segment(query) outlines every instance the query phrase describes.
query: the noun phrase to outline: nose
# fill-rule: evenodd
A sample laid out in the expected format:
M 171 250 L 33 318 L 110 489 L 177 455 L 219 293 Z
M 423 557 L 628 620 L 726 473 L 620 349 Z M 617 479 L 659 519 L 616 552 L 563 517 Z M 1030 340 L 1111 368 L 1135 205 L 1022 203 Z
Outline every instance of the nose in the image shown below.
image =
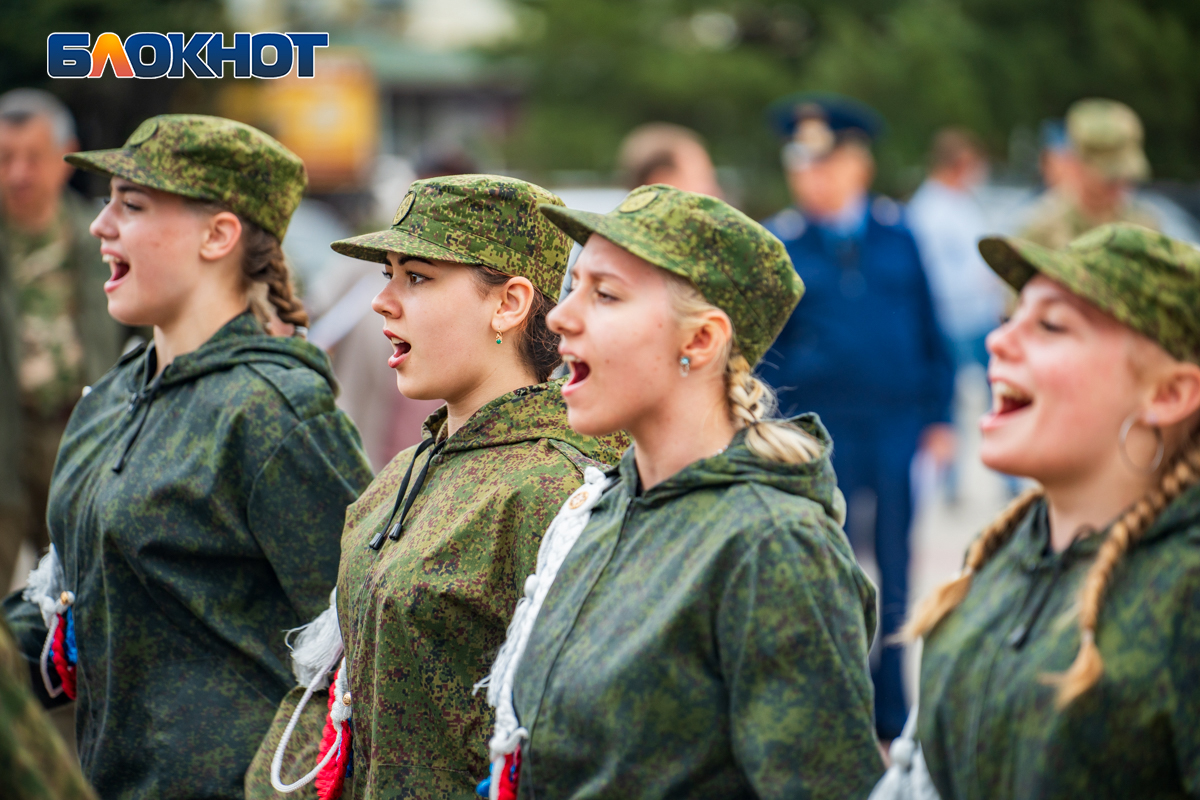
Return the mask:
M 113 219 L 113 203 L 109 202 L 103 206 L 100 212 L 90 225 L 89 230 L 90 234 L 99 239 L 117 239 L 117 229 Z
M 378 314 L 386 318 L 399 318 L 400 314 L 400 304 L 394 287 L 394 278 L 373 298 L 371 305 L 373 311 Z
M 575 309 L 575 297 L 581 293 L 576 290 L 571 292 L 547 314 L 546 321 L 550 331 L 561 336 L 580 332 L 580 328 L 578 315 Z
M 985 339 L 985 346 L 987 351 L 992 358 L 1003 360 L 1013 360 L 1018 354 L 1016 323 L 1015 316 L 990 332 Z

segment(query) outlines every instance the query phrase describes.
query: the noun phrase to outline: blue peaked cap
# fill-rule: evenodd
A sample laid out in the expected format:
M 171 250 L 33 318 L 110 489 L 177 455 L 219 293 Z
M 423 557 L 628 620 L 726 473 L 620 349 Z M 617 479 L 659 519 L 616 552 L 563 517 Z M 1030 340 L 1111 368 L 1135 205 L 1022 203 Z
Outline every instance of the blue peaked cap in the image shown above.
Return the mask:
M 868 139 L 873 140 L 883 133 L 886 127 L 882 117 L 871 107 L 857 100 L 835 93 L 813 92 L 802 92 L 783 97 L 771 103 L 766 110 L 767 120 L 772 129 L 783 139 L 791 139 L 798 123 L 805 111 L 819 110 L 830 130 L 836 135 L 852 130 L 861 131 Z

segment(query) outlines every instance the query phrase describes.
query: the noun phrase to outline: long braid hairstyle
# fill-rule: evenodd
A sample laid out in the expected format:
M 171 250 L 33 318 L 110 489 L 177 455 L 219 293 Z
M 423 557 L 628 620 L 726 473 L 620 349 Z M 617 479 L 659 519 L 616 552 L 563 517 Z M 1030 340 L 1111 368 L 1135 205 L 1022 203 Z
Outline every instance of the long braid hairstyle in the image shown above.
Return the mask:
M 241 239 L 243 252 L 241 265 L 243 276 L 248 284 L 260 284 L 265 287 L 267 300 L 274 309 L 276 315 L 282 322 L 295 326 L 297 335 L 304 335 L 309 324 L 309 317 L 302 302 L 296 295 L 291 271 L 283 251 L 280 240 L 273 234 L 238 214 L 242 228 Z M 204 200 L 189 200 L 192 204 L 204 213 L 214 214 L 223 211 L 233 211 L 221 203 Z M 260 318 L 265 310 L 255 308 Z M 252 293 L 252 306 L 257 305 Z
M 729 341 L 724 356 L 724 379 L 729 412 L 737 429 L 747 428 L 746 446 L 757 456 L 776 462 L 792 464 L 808 463 L 820 457 L 823 449 L 821 443 L 807 432 L 787 422 L 771 418 L 778 406 L 772 389 L 754 376 L 751 365 Z M 681 277 L 667 272 L 668 284 L 676 317 L 683 324 L 698 321 L 706 314 L 718 308 L 707 301 L 692 283 Z
M 1072 664 L 1065 672 L 1043 676 L 1043 682 L 1057 687 L 1056 706 L 1063 708 L 1094 686 L 1103 674 L 1103 662 L 1095 638 L 1104 597 L 1123 558 L 1168 505 L 1187 489 L 1200 482 L 1200 435 L 1194 434 L 1162 472 L 1158 485 L 1130 507 L 1112 526 L 1085 578 L 1079 600 L 1080 648 Z M 929 632 L 963 601 L 970 587 L 972 577 L 1008 540 L 1034 503 L 1043 495 L 1041 489 L 1031 489 L 1017 498 L 970 546 L 963 571 L 956 577 L 938 587 L 920 604 L 900 634 L 903 639 L 913 641 Z

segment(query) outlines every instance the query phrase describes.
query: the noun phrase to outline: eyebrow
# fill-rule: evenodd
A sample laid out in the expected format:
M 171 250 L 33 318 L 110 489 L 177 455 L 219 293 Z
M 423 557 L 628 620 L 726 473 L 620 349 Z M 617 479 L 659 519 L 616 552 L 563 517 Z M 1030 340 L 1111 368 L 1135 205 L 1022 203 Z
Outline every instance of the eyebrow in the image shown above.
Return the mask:
M 143 188 L 131 183 L 122 183 L 113 187 L 113 189 L 116 193 L 121 194 L 131 192 L 137 192 L 139 193 L 148 194 Z
M 583 275 L 585 275 L 594 281 L 599 281 L 608 278 L 627 284 L 629 282 L 614 271 L 599 269 L 588 269 L 583 271 Z M 573 283 L 579 280 L 582 276 L 577 265 L 571 269 Z

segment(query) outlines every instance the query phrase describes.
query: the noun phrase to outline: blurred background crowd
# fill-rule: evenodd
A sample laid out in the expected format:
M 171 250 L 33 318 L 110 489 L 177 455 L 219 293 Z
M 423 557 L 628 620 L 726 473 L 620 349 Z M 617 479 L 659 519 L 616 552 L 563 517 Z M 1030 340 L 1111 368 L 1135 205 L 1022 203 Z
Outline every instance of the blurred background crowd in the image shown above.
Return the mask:
M 432 404 L 400 397 L 385 361 L 391 351 L 369 306 L 383 281 L 371 264 L 333 254 L 328 242 L 385 225 L 414 178 L 488 171 L 532 180 L 560 194 L 569 205 L 605 213 L 636 185 L 659 182 L 726 198 L 784 240 L 809 291 L 763 369 L 787 413 L 817 409 L 834 434 L 838 475 L 849 505 L 847 532 L 880 582 L 884 634 L 901 620 L 907 600 L 958 567 L 965 542 L 1017 487 L 976 463 L 974 421 L 987 403 L 985 339 L 1013 301 L 974 250 L 984 233 L 1020 234 L 1054 247 L 1107 220 L 1132 220 L 1193 242 L 1200 238 L 1200 38 L 1200 6 L 1188 0 L 280 0 L 59 0 L 0 4 L 0 251 L 8 273 L 1 285 L 6 366 L 0 390 L 16 398 L 22 417 L 0 428 L 0 460 L 25 488 L 22 497 L 1 498 L 0 579 L 19 585 L 37 550 L 48 543 L 40 518 L 57 441 L 76 397 L 137 333 L 103 322 L 97 246 L 85 233 L 104 183 L 62 165 L 64 151 L 118 147 L 145 117 L 164 112 L 213 113 L 245 121 L 272 134 L 306 161 L 311 185 L 283 244 L 314 322 L 308 337 L 331 353 L 343 391 L 339 401 L 358 425 L 376 470 L 416 439 Z M 45 37 L 51 32 L 329 31 L 312 80 L 48 80 Z M 880 736 L 892 738 L 903 720 L 902 653 L 876 647 Z

